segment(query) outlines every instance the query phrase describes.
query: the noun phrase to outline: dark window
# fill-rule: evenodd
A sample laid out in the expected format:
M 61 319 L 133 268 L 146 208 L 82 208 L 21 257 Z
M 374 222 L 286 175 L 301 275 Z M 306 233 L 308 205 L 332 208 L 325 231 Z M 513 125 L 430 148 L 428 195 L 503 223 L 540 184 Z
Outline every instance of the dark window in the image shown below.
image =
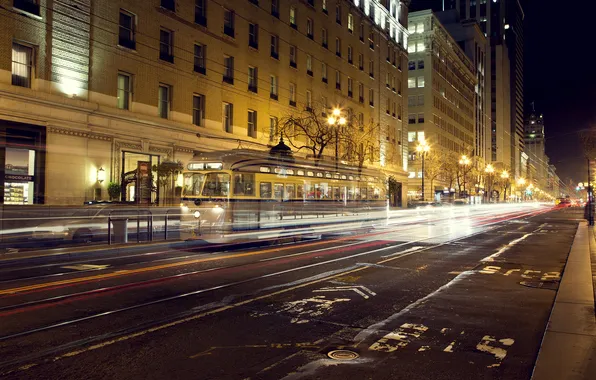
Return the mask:
M 14 4 L 13 2 L 14 7 L 21 10 L 34 15 L 40 16 L 40 6 L 37 0 L 14 0 Z
M 279 18 L 279 0 L 271 0 L 271 13 L 274 17 Z
M 419 60 L 418 63 L 418 69 L 423 69 L 424 67 L 424 60 Z
M 249 46 L 255 49 L 258 49 L 258 25 L 254 24 L 250 23 L 252 24 L 249 24 Z
M 248 70 L 248 90 L 252 92 L 257 93 L 258 91 L 257 87 L 258 83 L 258 69 L 255 67 L 249 67 Z
M 415 70 L 416 68 L 416 61 L 409 61 L 408 64 L 408 69 L 411 70 Z
M 231 37 L 235 37 L 235 14 L 234 10 L 224 9 L 224 34 L 225 34 Z
M 206 47 L 205 45 L 195 44 L 194 47 L 194 71 L 202 74 L 206 74 Z
M 199 24 L 200 25 L 205 26 L 207 25 L 206 12 L 206 0 L 195 0 L 195 23 Z
M 223 81 L 229 84 L 233 84 L 234 82 L 234 57 L 229 56 L 225 56 L 224 59 L 224 70 Z
M 160 33 L 160 59 L 168 62 L 173 63 L 174 62 L 173 49 L 173 33 L 170 31 L 161 28 Z
M 117 105 L 119 109 L 128 110 L 130 105 L 130 101 L 132 92 L 131 78 L 130 74 L 120 73 L 119 72 L 117 82 Z
M 233 105 L 230 103 L 223 103 L 222 115 L 223 117 L 222 123 L 223 125 L 224 131 L 228 133 L 232 133 L 233 131 Z
M 340 25 L 341 25 L 342 21 L 341 16 L 341 6 L 340 4 L 336 4 L 336 23 Z
M 271 36 L 270 53 L 271 57 L 276 58 L 274 59 L 279 59 L 279 40 L 278 36 L 272 35 Z
M 119 18 L 119 45 L 131 49 L 136 49 L 135 36 L 135 16 L 128 12 L 121 10 Z
M 175 12 L 175 0 L 161 0 L 161 7 L 170 11 Z

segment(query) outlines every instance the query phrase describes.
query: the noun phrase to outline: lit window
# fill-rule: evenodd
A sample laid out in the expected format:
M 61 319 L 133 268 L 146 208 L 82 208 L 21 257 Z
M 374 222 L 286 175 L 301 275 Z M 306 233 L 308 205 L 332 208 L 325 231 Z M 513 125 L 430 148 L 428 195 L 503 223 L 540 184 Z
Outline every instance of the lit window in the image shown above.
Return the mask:
M 297 66 L 297 48 L 294 46 L 290 46 L 290 57 L 289 55 L 290 61 L 290 66 L 294 68 L 298 67 Z
M 277 77 L 273 75 L 272 75 L 270 77 L 270 93 L 271 97 L 273 97 L 277 98 L 278 91 L 278 87 L 277 82 L 278 84 Z
M 418 134 L 418 141 L 420 142 L 424 142 L 425 140 L 425 135 L 424 131 L 419 131 Z
M 32 70 L 33 65 L 32 62 L 32 56 L 33 48 L 15 43 L 13 43 L 12 48 L 12 85 L 31 88 Z
M 415 142 L 416 140 L 416 132 L 408 132 L 408 142 Z
M 193 94 L 193 124 L 199 126 L 204 126 L 204 107 L 205 103 L 204 102 L 205 98 L 204 95 L 195 94 L 194 96 Z
M 352 14 L 348 14 L 348 30 L 351 32 L 353 32 L 353 16 Z
M 272 142 L 273 142 L 277 133 L 277 125 L 278 121 L 277 117 L 270 117 L 269 120 L 270 120 L 269 127 L 269 141 Z
M 117 103 L 118 109 L 128 110 L 130 105 L 130 100 L 132 92 L 131 79 L 131 75 L 123 73 L 119 73 L 118 76 Z
M 408 45 L 408 53 L 415 53 L 416 51 L 416 46 L 414 42 L 410 42 Z
M 418 76 L 418 87 L 420 88 L 425 86 L 425 80 L 424 76 L 420 76 L 419 78 Z
M 423 33 L 424 31 L 424 24 L 422 23 L 418 23 L 416 26 L 416 33 Z
M 248 110 L 248 116 L 247 133 L 249 137 L 257 138 L 257 112 L 253 110 Z
M 233 123 L 233 105 L 230 103 L 226 103 L 224 102 L 222 106 L 222 118 L 223 118 L 222 122 L 223 126 L 225 132 L 230 133 L 232 133 Z
M 295 106 L 296 104 L 296 86 L 294 83 L 290 83 L 289 86 L 289 90 L 290 94 L 289 95 L 290 105 Z
M 312 59 L 311 55 L 307 55 L 306 59 L 306 63 L 307 73 L 311 73 L 309 74 L 312 75 Z
M 408 78 L 408 88 L 416 88 L 416 78 Z
M 417 52 L 424 52 L 425 50 L 425 46 L 424 42 L 418 42 L 417 45 Z
M 307 109 L 310 110 L 312 109 L 312 92 L 309 90 L 307 90 L 306 93 L 306 104 L 305 104 Z
M 164 84 L 160 84 L 158 94 L 158 113 L 161 118 L 167 119 L 169 114 L 170 106 L 170 86 Z
M 296 26 L 296 8 L 292 7 L 290 9 L 290 25 L 294 27 Z

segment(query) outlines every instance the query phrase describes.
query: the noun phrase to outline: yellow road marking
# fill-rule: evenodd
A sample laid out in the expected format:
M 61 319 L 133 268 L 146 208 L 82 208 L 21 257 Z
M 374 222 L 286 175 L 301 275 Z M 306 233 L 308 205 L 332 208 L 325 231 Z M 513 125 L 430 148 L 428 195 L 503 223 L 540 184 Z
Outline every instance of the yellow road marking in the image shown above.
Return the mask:
M 184 261 L 147 267 L 128 270 L 120 270 L 108 273 L 96 275 L 63 280 L 45 283 L 36 284 L 15 288 L 0 290 L 0 295 L 12 294 L 39 289 L 56 286 L 74 284 L 94 280 L 99 280 L 112 278 L 135 274 L 143 273 L 182 266 L 219 260 L 257 255 L 297 248 L 294 246 L 282 247 L 256 251 L 212 257 Z M 299 248 L 331 243 L 348 239 L 354 237 L 345 237 L 329 241 L 322 241 L 303 244 Z M 330 250 L 335 247 L 329 247 Z

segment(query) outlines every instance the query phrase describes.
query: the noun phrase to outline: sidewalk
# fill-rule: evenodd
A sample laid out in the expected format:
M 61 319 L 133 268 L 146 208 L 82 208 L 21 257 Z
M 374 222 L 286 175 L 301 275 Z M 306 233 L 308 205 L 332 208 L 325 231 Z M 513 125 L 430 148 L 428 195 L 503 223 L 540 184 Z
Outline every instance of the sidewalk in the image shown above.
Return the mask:
M 581 380 L 596 379 L 596 321 L 593 276 L 596 272 L 591 271 L 596 267 L 594 260 L 596 256 L 596 240 L 594 240 L 594 231 L 589 229 L 586 222 L 580 222 L 563 274 L 547 326 L 531 380 Z

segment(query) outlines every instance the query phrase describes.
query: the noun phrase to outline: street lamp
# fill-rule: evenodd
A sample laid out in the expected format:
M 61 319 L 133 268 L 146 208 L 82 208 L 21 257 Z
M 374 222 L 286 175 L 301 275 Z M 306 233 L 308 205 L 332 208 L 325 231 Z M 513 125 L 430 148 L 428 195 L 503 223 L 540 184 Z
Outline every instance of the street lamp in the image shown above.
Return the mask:
M 492 177 L 494 174 L 495 169 L 494 168 L 492 164 L 488 164 L 485 169 L 485 171 L 487 174 L 489 181 L 490 179 L 488 186 L 488 198 L 489 202 L 491 201 L 492 197 Z
M 504 189 L 504 199 L 502 200 L 506 201 L 506 190 L 507 192 L 509 173 L 505 170 L 502 171 L 501 178 L 503 179 Z
M 339 141 L 338 132 L 339 126 L 342 126 L 346 124 L 346 120 L 345 117 L 341 116 L 341 111 L 339 108 L 335 108 L 332 112 L 332 116 L 331 116 L 326 120 L 330 126 L 335 126 L 335 160 L 336 172 L 338 169 L 339 153 L 338 149 Z
M 428 152 L 430 149 L 430 147 L 425 140 L 421 140 L 423 141 L 420 141 L 416 148 L 416 151 L 421 155 L 422 159 L 422 201 L 426 200 L 425 199 L 424 190 L 425 189 L 424 184 L 425 161 L 425 157 Z
M 517 180 L 518 187 L 521 189 L 522 189 L 526 182 L 526 180 L 522 177 Z M 525 192 L 522 190 L 519 191 L 522 193 L 522 200 L 525 200 Z
M 463 172 L 463 190 L 465 196 L 465 179 L 466 181 L 465 175 L 466 177 L 465 167 L 469 165 L 470 164 L 470 160 L 466 155 L 462 155 L 462 156 L 459 161 L 459 164 L 463 166 L 464 167 Z

